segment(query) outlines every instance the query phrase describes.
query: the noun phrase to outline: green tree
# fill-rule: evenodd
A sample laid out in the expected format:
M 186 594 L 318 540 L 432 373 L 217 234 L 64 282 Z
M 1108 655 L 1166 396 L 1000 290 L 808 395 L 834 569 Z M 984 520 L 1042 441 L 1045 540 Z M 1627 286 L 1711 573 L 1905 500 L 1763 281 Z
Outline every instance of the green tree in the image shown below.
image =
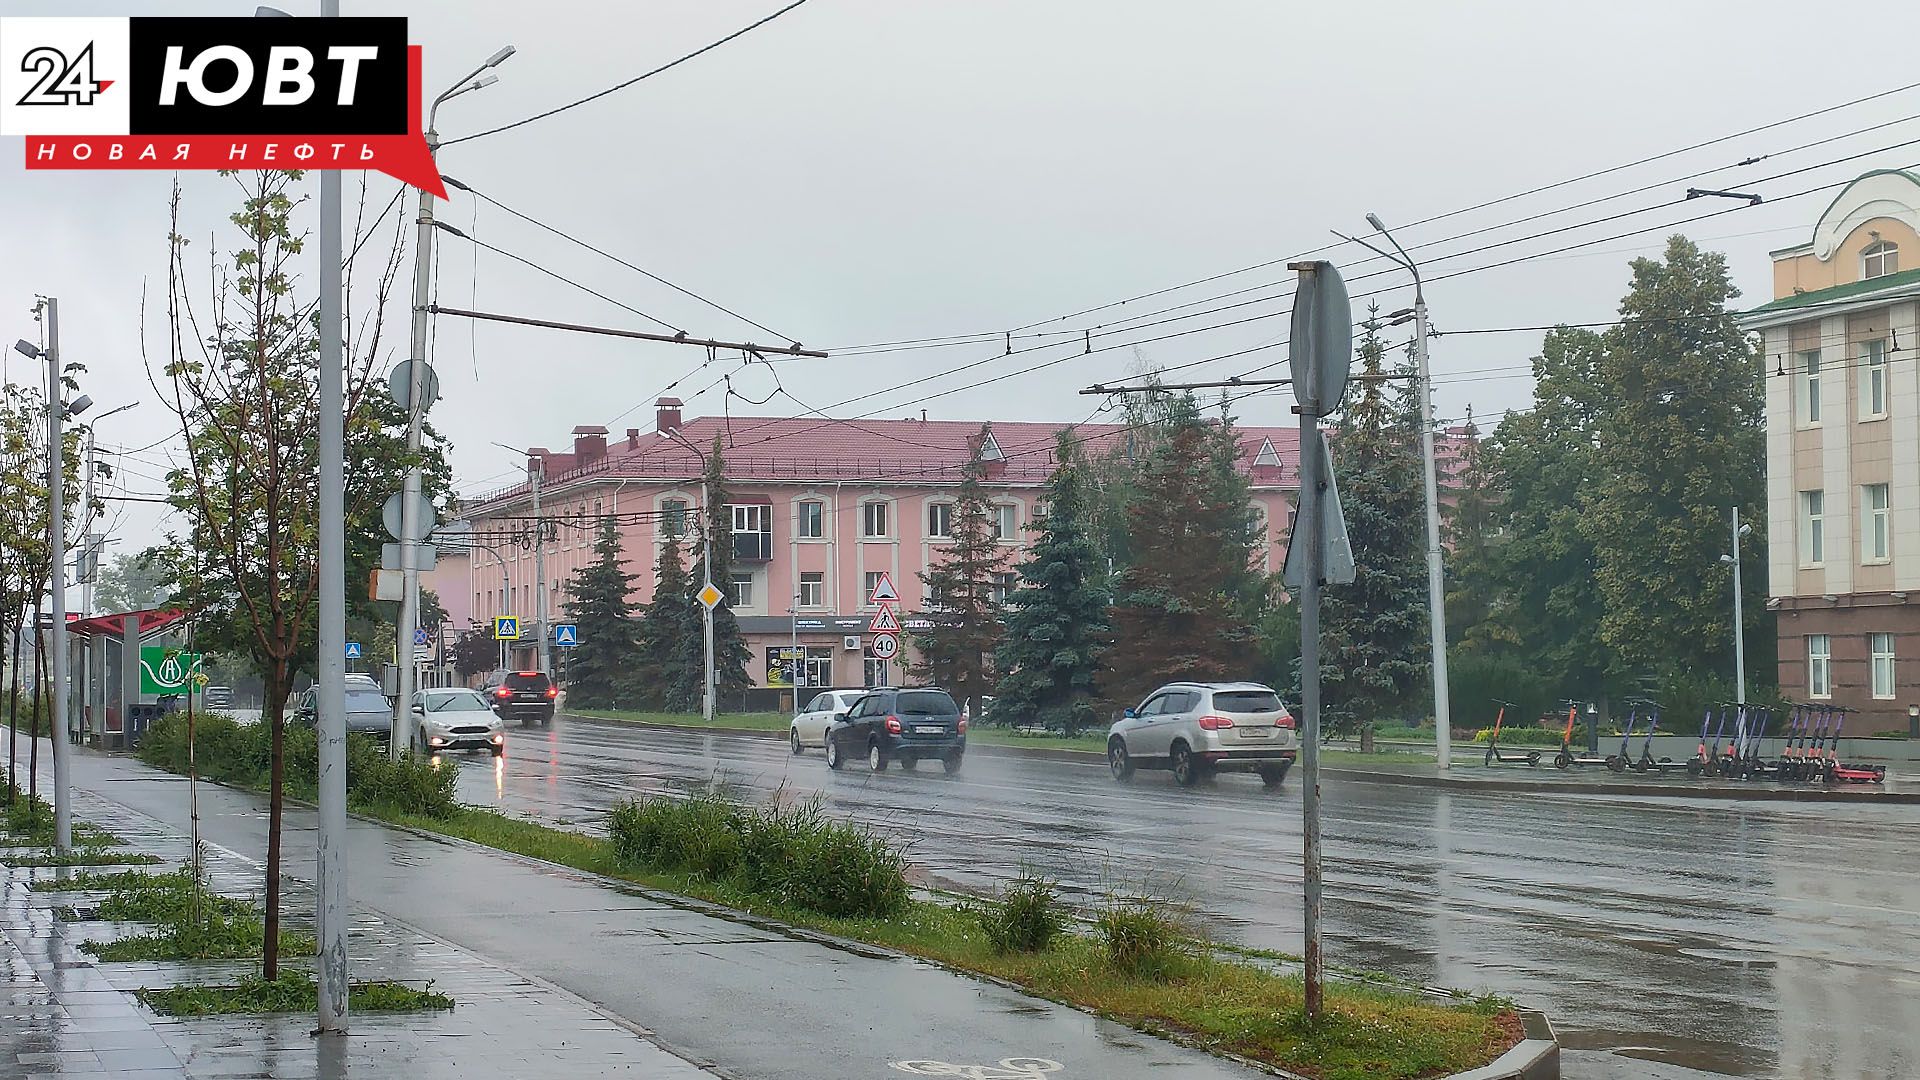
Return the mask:
M 1593 440 L 1602 404 L 1595 390 L 1604 347 L 1603 337 L 1587 329 L 1559 327 L 1549 332 L 1533 365 L 1535 405 L 1531 410 L 1509 414 L 1497 427 L 1486 452 L 1503 499 L 1500 512 L 1507 531 L 1498 549 L 1496 567 L 1507 592 L 1496 617 L 1469 634 L 1483 653 L 1515 656 L 1564 695 L 1598 693 L 1612 661 L 1598 630 L 1605 605 L 1593 574 L 1595 554 L 1582 520 L 1588 490 L 1598 479 Z
M 639 632 L 639 673 L 636 679 L 635 701 L 643 707 L 674 712 L 690 712 L 700 709 L 702 676 L 704 671 L 703 624 L 691 575 L 684 566 L 678 537 L 670 533 L 659 546 L 652 597 L 641 616 Z
M 980 699 L 994 690 L 994 652 L 1001 639 L 1002 613 L 994 598 L 995 577 L 1005 567 L 1005 556 L 994 535 L 987 498 L 980 482 L 984 471 L 977 447 L 984 444 L 989 429 L 983 425 L 974 453 L 964 469 L 951 514 L 949 543 L 939 547 L 928 568 L 919 575 L 927 590 L 928 601 L 923 616 L 930 625 L 912 636 L 920 658 L 909 667 L 910 672 L 950 691 L 974 717 L 982 716 Z
M 1427 639 L 1429 630 L 1424 555 L 1424 504 L 1417 412 L 1390 398 L 1384 387 L 1384 354 L 1376 308 L 1365 321 L 1358 351 L 1363 375 L 1335 429 L 1333 467 L 1356 569 L 1353 583 L 1328 587 L 1322 595 L 1321 679 L 1327 703 L 1362 722 L 1421 716 L 1430 697 Z
M 489 631 L 474 629 L 461 634 L 456 640 L 451 653 L 454 670 L 465 679 L 493 669 L 499 662 L 499 647 Z
M 613 516 L 603 518 L 595 544 L 596 561 L 575 571 L 569 588 L 568 617 L 579 626 L 581 642 L 568 659 L 568 701 L 586 707 L 611 708 L 623 701 L 631 704 L 637 701 L 634 684 L 640 658 L 641 626 L 634 620 L 629 599 L 636 576 L 625 569 L 620 532 Z
M 1090 467 L 1079 441 L 1065 429 L 1056 435 L 1056 466 L 1043 492 L 1049 511 L 1018 570 L 1021 584 L 1008 598 L 1004 632 L 994 657 L 999 692 L 992 715 L 998 720 L 1037 722 L 1072 735 L 1098 720 L 1094 712 L 1103 657 L 1113 642 L 1107 614 L 1111 598 L 1106 565 L 1096 538 Z
M 1253 633 L 1238 597 L 1247 571 L 1242 558 L 1246 550 L 1239 538 L 1222 531 L 1221 522 L 1232 518 L 1236 508 L 1220 504 L 1223 488 L 1217 475 L 1217 444 L 1190 394 L 1173 398 L 1164 436 L 1156 439 L 1136 468 L 1135 493 L 1126 511 L 1129 563 L 1119 575 L 1111 618 L 1117 640 L 1107 663 L 1112 673 L 1102 690 L 1109 705 L 1131 704 L 1157 684 L 1176 679 L 1214 680 L 1243 677 L 1254 661 Z
M 1606 402 L 1594 428 L 1594 480 L 1584 499 L 1583 530 L 1594 546 L 1594 575 L 1604 602 L 1598 634 L 1614 656 L 1618 675 L 1666 674 L 1677 671 L 1731 674 L 1724 644 L 1728 636 L 1727 576 L 1717 561 L 1729 547 L 1729 507 L 1736 505 L 1755 529 L 1745 556 L 1765 567 L 1765 460 L 1761 357 L 1755 343 L 1738 325 L 1729 303 L 1738 297 L 1723 254 L 1704 252 L 1682 235 L 1669 239 L 1663 260 L 1637 259 L 1632 264 L 1632 285 L 1620 308 L 1623 321 L 1608 331 L 1594 391 Z M 1746 583 L 1757 638 L 1768 641 L 1764 575 L 1756 573 Z
M 693 578 L 695 591 L 708 580 L 724 593 L 730 592 L 734 569 L 734 555 L 732 511 L 726 481 L 722 437 L 716 434 L 706 459 L 703 483 L 707 503 L 702 518 L 706 538 L 710 539 L 711 573 L 703 575 L 700 564 L 696 562 Z M 714 660 L 717 689 L 716 710 L 728 700 L 737 700 L 751 682 L 747 669 L 752 657 L 730 603 L 724 601 L 713 609 Z
M 100 612 L 126 612 L 150 609 L 165 603 L 172 591 L 172 582 L 163 554 L 152 549 L 138 553 L 118 555 L 100 565 L 94 583 L 94 606 Z
M 1451 657 L 1487 651 L 1490 625 L 1505 614 L 1501 610 L 1505 581 L 1499 565 L 1501 506 L 1492 462 L 1470 408 L 1460 439 L 1460 465 L 1444 525 L 1448 545 L 1446 610 Z

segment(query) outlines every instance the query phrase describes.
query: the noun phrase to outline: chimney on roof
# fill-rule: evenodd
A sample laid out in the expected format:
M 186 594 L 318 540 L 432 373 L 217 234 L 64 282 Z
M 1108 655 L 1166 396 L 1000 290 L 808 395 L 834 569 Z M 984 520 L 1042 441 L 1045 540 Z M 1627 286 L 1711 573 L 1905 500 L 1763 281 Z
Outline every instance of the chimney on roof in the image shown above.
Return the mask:
M 626 448 L 630 451 L 638 449 L 639 441 L 640 429 L 636 428 L 628 428 L 626 431 Z
M 607 427 L 594 425 L 583 425 L 573 428 L 575 465 L 582 466 L 591 464 L 605 457 L 607 448 Z
M 656 431 L 662 434 L 676 430 L 681 426 L 681 407 L 683 403 L 680 399 L 673 397 L 660 397 L 656 403 Z

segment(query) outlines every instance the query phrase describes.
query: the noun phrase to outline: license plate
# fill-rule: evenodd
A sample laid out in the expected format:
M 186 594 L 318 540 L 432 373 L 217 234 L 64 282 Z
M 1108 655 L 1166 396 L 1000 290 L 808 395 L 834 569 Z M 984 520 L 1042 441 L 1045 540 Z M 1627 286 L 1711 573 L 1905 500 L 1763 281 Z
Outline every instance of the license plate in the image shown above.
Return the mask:
M 944 727 L 931 725 L 916 725 L 913 730 L 915 734 L 930 735 L 946 734 L 946 730 Z
M 1240 728 L 1241 739 L 1266 739 L 1273 736 L 1273 728 Z

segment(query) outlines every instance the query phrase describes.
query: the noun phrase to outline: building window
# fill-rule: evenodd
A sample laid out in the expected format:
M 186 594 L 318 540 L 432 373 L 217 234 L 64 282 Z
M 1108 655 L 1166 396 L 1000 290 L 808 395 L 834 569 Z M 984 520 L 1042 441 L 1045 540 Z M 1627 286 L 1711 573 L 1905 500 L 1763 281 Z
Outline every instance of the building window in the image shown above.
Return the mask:
M 862 504 L 862 536 L 868 538 L 885 538 L 890 536 L 889 517 L 889 504 L 885 502 L 875 501 Z
M 1895 697 L 1894 661 L 1894 635 L 1890 633 L 1875 633 L 1868 635 L 1870 658 L 1870 687 L 1872 697 L 1876 699 L 1891 699 Z
M 732 528 L 731 533 L 734 558 L 745 561 L 766 561 L 772 559 L 771 505 L 763 503 L 730 504 Z
M 1018 507 L 1011 504 L 995 504 L 992 508 L 995 540 L 1008 541 L 1017 539 L 1017 517 Z
M 1049 513 L 1049 503 L 1045 500 L 1038 500 L 1033 505 L 1031 511 L 1031 516 L 1036 523 L 1043 522 L 1047 517 Z
M 799 590 L 799 606 L 805 608 L 815 608 L 823 606 L 824 586 L 824 572 L 803 572 L 800 579 Z
M 860 600 L 862 606 L 869 606 L 871 597 L 879 585 L 883 573 L 876 571 L 869 571 L 863 575 L 863 589 Z
M 1870 279 L 1890 275 L 1898 272 L 1898 246 L 1890 241 L 1881 240 L 1867 246 L 1862 253 L 1862 279 Z
M 890 685 L 890 666 L 888 661 L 876 658 L 867 654 L 863 657 L 864 677 L 864 685 L 870 687 L 882 687 Z
M 1809 694 L 1817 698 L 1825 698 L 1831 695 L 1831 667 L 1830 636 L 1823 634 L 1814 634 L 1807 637 Z
M 1884 562 L 1890 557 L 1889 487 L 1886 483 L 1862 486 L 1862 559 L 1868 562 Z
M 994 574 L 991 592 L 991 598 L 995 604 L 1005 605 L 1016 586 L 1016 574 L 1008 572 Z
M 1887 342 L 1883 338 L 1864 342 L 1864 354 L 1862 358 L 1862 375 L 1860 387 L 1862 415 L 1866 418 L 1877 418 L 1886 416 L 1888 411 Z
M 1809 424 L 1818 424 L 1821 418 L 1820 353 L 1818 349 L 1801 353 L 1802 369 L 1804 374 L 1802 403 L 1805 422 Z
M 817 539 L 824 537 L 824 504 L 819 501 L 808 500 L 797 504 L 796 536 L 805 539 Z
M 666 499 L 662 503 L 662 532 L 664 536 L 679 537 L 687 536 L 688 526 L 688 503 L 683 499 Z
M 1802 565 L 1820 565 L 1824 563 L 1824 547 L 1823 524 L 1824 490 L 1801 491 L 1801 548 L 1803 556 Z
M 953 504 L 944 502 L 934 502 L 927 505 L 927 535 L 929 539 L 944 539 L 952 537 Z
M 736 609 L 751 607 L 753 603 L 754 585 L 754 575 L 750 572 L 736 572 L 732 575 L 729 591 L 729 605 Z

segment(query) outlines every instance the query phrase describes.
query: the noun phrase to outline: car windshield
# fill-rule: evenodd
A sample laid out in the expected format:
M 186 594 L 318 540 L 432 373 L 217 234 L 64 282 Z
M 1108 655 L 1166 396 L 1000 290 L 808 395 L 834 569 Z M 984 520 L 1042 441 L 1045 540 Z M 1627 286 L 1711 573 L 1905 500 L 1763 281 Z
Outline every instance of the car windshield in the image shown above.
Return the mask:
M 377 689 L 348 686 L 345 692 L 345 702 L 347 710 L 351 712 L 362 712 L 387 711 L 389 707 L 387 700 Z
M 486 712 L 492 710 L 487 702 L 477 694 L 468 691 L 456 693 L 426 696 L 426 711 L 431 712 L 452 712 L 473 711 Z
M 1247 690 L 1243 691 L 1216 691 L 1213 696 L 1214 707 L 1216 711 L 1235 714 L 1248 714 L 1278 712 L 1282 707 L 1277 694 L 1268 690 Z
M 951 696 L 945 691 L 933 691 L 906 691 L 899 694 L 896 705 L 896 711 L 903 715 L 955 715 L 959 710 Z
M 505 677 L 504 686 L 514 690 L 546 690 L 549 685 L 548 677 L 543 673 L 510 673 Z

